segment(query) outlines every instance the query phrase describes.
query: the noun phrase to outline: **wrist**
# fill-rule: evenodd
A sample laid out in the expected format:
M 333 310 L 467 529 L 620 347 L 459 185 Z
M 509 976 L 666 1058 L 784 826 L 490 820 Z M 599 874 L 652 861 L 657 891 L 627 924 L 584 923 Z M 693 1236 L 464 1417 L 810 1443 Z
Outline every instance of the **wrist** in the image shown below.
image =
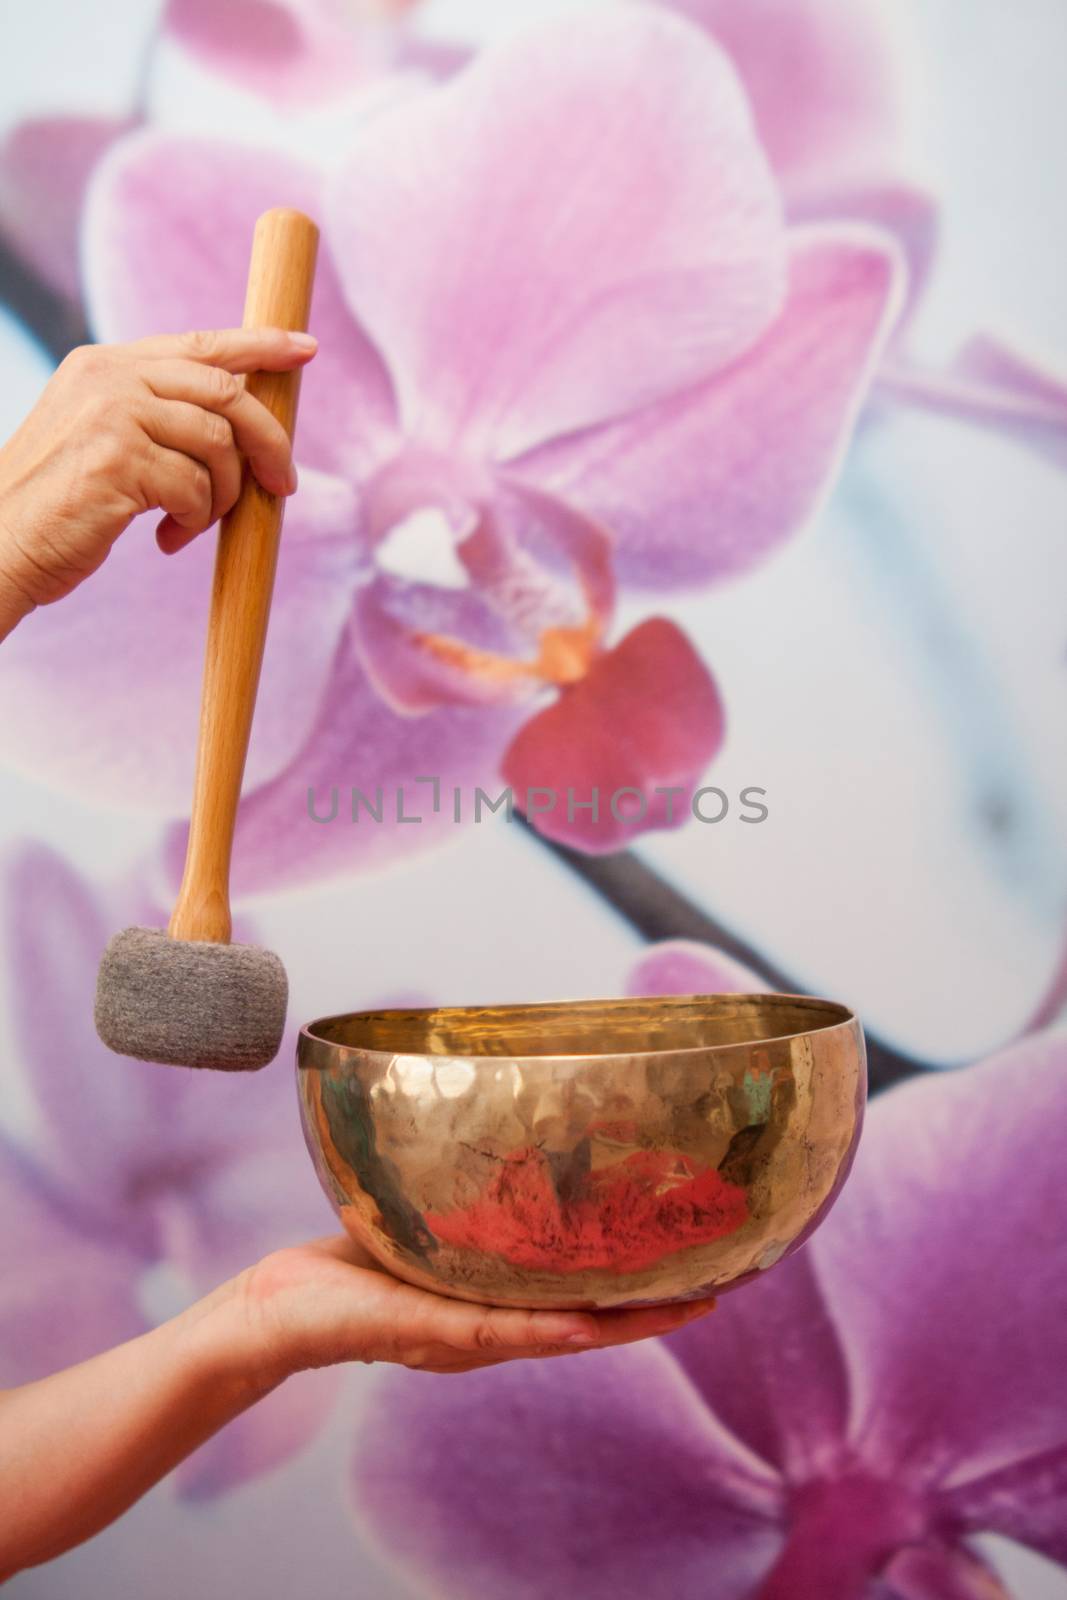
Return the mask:
M 10 566 L 3 558 L 4 531 L 0 527 L 0 639 L 9 633 L 36 608 L 36 603 L 25 585 L 18 578 Z
M 224 1398 L 235 1412 L 259 1401 L 280 1384 L 294 1370 L 272 1346 L 254 1317 L 249 1314 L 242 1274 L 192 1306 L 176 1320 L 182 1344 L 188 1354 L 193 1382 L 212 1394 Z

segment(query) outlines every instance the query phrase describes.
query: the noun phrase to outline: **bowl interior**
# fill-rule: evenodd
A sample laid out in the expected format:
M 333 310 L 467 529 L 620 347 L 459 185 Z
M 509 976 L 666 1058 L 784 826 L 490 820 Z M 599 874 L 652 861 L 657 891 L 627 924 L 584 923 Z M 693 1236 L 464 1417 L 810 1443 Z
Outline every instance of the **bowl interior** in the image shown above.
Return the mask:
M 309 1039 L 365 1052 L 467 1057 L 549 1057 L 626 1055 L 708 1049 L 785 1039 L 850 1023 L 853 1014 L 843 1005 L 805 997 L 768 994 L 586 1000 L 538 1004 L 372 1011 L 340 1015 L 310 1023 L 303 1032 Z

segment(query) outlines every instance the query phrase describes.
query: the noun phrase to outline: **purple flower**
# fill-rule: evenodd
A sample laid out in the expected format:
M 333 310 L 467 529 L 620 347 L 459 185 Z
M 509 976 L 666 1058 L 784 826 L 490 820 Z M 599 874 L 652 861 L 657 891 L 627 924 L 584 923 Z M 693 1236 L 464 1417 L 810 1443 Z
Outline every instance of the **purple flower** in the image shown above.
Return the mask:
M 891 46 L 892 11 L 879 0 L 775 0 L 653 0 L 707 30 L 731 56 L 745 80 L 760 135 L 784 187 L 796 194 L 825 185 L 831 175 L 890 170 L 897 161 L 903 118 L 902 91 Z
M 137 118 L 117 109 L 113 115 L 60 115 L 32 117 L 16 123 L 0 144 L 0 230 L 6 242 L 40 278 L 72 301 L 77 301 L 80 289 L 78 241 L 84 195 L 89 178 L 99 159 L 122 135 L 137 125 Z
M 441 1598 L 533 1600 L 580 1592 L 587 1600 L 853 1600 L 989 1600 L 1006 1593 L 970 1540 L 994 1532 L 1067 1564 L 1067 1387 L 1063 1383 L 1062 1332 L 1067 1311 L 1067 1195 L 1060 1136 L 1067 1110 L 1067 1034 L 1033 1038 L 982 1065 L 910 1082 L 875 1101 L 852 1176 L 833 1213 L 803 1250 L 721 1304 L 714 1318 L 668 1339 L 562 1364 L 523 1364 L 437 1385 L 402 1372 L 380 1378 L 359 1432 L 351 1488 L 361 1527 L 407 1578 Z
M 625 989 L 626 995 L 639 996 L 744 993 L 761 993 L 767 990 L 767 983 L 744 964 L 696 941 L 676 939 L 656 943 L 635 963 L 628 973 Z
M 1067 467 L 1067 374 L 1019 350 L 994 335 L 980 332 L 967 340 L 946 368 L 940 370 L 906 362 L 888 363 L 881 376 L 880 387 L 885 396 L 901 404 L 960 419 L 994 430 L 1000 435 L 1017 441 L 1062 469 Z
M 747 89 L 759 135 L 779 184 L 788 217 L 794 222 L 849 218 L 875 223 L 893 232 L 908 258 L 908 312 L 914 307 L 925 288 L 935 252 L 938 219 L 936 200 L 902 172 L 907 84 L 902 77 L 895 28 L 900 20 L 883 0 L 677 0 L 650 0 L 682 15 L 708 32 L 729 54 Z
M 416 0 L 225 0 L 169 0 L 163 16 L 163 28 L 198 60 L 235 84 L 285 108 L 313 106 L 372 81 L 401 63 L 403 37 L 395 24 Z
M 899 297 L 896 256 L 885 236 L 837 224 L 788 228 L 738 80 L 724 54 L 689 25 L 642 5 L 536 29 L 484 54 L 448 84 L 407 101 L 364 126 L 328 177 L 271 154 L 141 132 L 119 143 L 94 178 L 85 236 L 89 294 L 99 334 L 124 339 L 163 326 L 209 325 L 238 303 L 251 220 L 264 205 L 288 200 L 323 217 L 325 246 L 314 320 L 323 349 L 305 385 L 299 447 L 307 483 L 290 516 L 238 850 L 239 883 L 289 882 L 411 848 L 412 829 L 317 825 L 306 817 L 306 793 L 348 784 L 390 790 L 429 772 L 463 787 L 503 778 L 516 787 L 635 789 L 648 826 L 679 825 L 686 811 L 654 791 L 694 784 L 722 741 L 723 712 L 708 671 L 673 622 L 654 615 L 617 640 L 615 589 L 666 595 L 742 573 L 779 546 L 808 516 L 830 483 Z M 14 636 L 0 666 L 0 697 L 12 756 L 51 780 L 179 814 L 186 801 L 207 548 L 163 569 L 137 530 L 117 547 L 108 575 L 68 601 L 60 627 L 45 615 Z M 542 828 L 587 849 L 615 849 L 634 824 L 559 807 Z M 109 638 L 108 652 L 81 651 L 75 682 L 72 638 Z
M 61 858 L 40 846 L 25 846 L 8 864 L 4 900 L 13 923 L 10 1016 L 41 1131 L 30 1149 L 0 1137 L 0 1385 L 29 1381 L 145 1331 L 154 1322 L 144 1303 L 167 1274 L 199 1295 L 274 1248 L 322 1233 L 328 1218 L 300 1138 L 295 1096 L 284 1056 L 268 1072 L 238 1080 L 192 1073 L 112 1057 L 98 1042 L 91 1023 L 95 972 L 107 936 L 126 922 L 161 924 L 161 912 L 135 893 L 111 896 L 110 916 Z M 316 1374 L 285 1385 L 209 1443 L 179 1469 L 178 1486 L 190 1499 L 211 1496 L 259 1474 L 304 1448 L 326 1418 L 335 1390 L 336 1374 Z
M 412 73 L 438 75 L 454 68 L 462 58 L 456 50 L 418 44 L 403 23 L 412 0 L 224 0 L 167 0 L 146 57 L 150 70 L 161 52 L 176 45 L 228 88 L 264 99 L 292 119 L 334 97 L 351 100 L 367 92 L 366 112 L 378 105 L 378 96 L 402 90 L 402 77 Z M 149 120 L 147 83 L 133 96 L 96 115 L 35 114 L 16 123 L 0 143 L 0 229 L 9 244 L 41 278 L 72 301 L 80 299 L 79 241 L 84 199 L 91 175 L 104 154 L 125 134 Z

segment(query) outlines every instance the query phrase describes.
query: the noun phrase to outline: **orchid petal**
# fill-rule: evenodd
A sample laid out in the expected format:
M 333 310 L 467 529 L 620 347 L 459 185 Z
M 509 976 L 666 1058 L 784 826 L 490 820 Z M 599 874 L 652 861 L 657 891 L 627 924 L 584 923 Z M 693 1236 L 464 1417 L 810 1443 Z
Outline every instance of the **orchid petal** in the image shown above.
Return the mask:
M 382 701 L 360 664 L 349 632 L 342 642 L 329 691 L 291 767 L 242 802 L 237 828 L 233 873 L 234 892 L 247 893 L 269 885 L 274 891 L 337 873 L 375 868 L 440 842 L 454 824 L 453 788 L 461 788 L 468 806 L 473 803 L 473 785 L 491 784 L 498 773 L 500 757 L 521 716 L 514 708 L 446 707 L 419 718 L 400 717 Z M 184 858 L 186 830 L 184 824 L 171 831 L 167 855 L 175 877 Z M 360 801 L 358 821 L 353 821 L 352 788 L 360 790 L 372 805 L 381 789 L 381 822 L 374 820 Z M 442 799 L 438 812 L 432 811 L 429 787 L 416 781 L 425 774 L 438 777 Z
M 382 573 L 358 592 L 354 620 L 360 656 L 366 670 L 383 699 L 400 714 L 420 714 L 444 705 L 506 705 L 531 696 L 537 686 L 533 679 L 493 669 L 493 663 L 479 661 L 483 651 L 504 662 L 512 648 L 515 636 L 478 591 L 450 592 L 433 586 L 400 581 Z M 446 653 L 434 646 L 434 641 L 443 637 L 461 648 Z
M 616 603 L 615 542 L 610 531 L 572 505 L 519 478 L 505 474 L 498 479 L 495 510 L 503 527 L 512 530 L 522 549 L 530 551 L 543 574 L 568 579 L 575 593 L 569 621 L 590 620 L 598 635 L 611 621 Z M 540 629 L 547 625 L 543 619 L 552 611 L 551 598 L 545 593 L 536 614 Z M 493 576 L 481 572 L 473 556 L 467 559 L 473 574 L 489 587 L 493 587 Z M 569 619 L 558 614 L 549 619 L 562 626 Z
M 833 481 L 876 360 L 898 307 L 897 255 L 879 236 L 848 228 L 814 227 L 793 232 L 789 299 L 783 313 L 756 348 L 723 375 L 619 423 L 585 433 L 527 457 L 514 470 L 570 500 L 613 531 L 617 539 L 617 570 L 621 579 L 660 590 L 723 578 L 750 569 L 810 517 Z
M 133 524 L 114 547 L 103 571 L 57 606 L 37 611 L 6 641 L 0 665 L 0 712 L 9 764 L 55 785 L 108 804 L 175 815 L 187 810 L 192 787 L 205 633 L 216 538 L 204 536 L 174 557 L 162 557 L 153 540 L 154 512 Z M 353 492 L 339 480 L 307 471 L 286 518 L 246 781 L 254 786 L 281 771 L 300 747 L 310 717 L 323 700 L 356 583 L 355 506 Z
M 762 1571 L 750 1570 L 748 1595 L 785 1600 L 801 1593 L 842 1600 L 867 1586 L 893 1600 L 993 1600 L 1004 1592 L 996 1576 L 962 1540 L 982 1532 L 996 1532 L 1064 1561 L 1067 1414 L 1058 1338 L 1067 1305 L 1061 1162 L 1053 1132 L 1062 1125 L 1067 1086 L 1067 1034 L 1030 1040 L 980 1066 L 915 1081 L 878 1100 L 846 1198 L 804 1250 L 725 1303 L 718 1314 L 658 1344 L 690 1385 L 685 1416 L 708 1429 L 713 1452 L 704 1481 L 723 1499 L 758 1507 L 758 1481 L 790 1485 L 775 1512 L 783 1544 L 762 1546 Z M 632 1524 L 648 1539 L 648 1517 L 626 1499 L 636 1460 L 646 1492 L 666 1483 L 683 1512 L 688 1502 L 640 1431 L 674 1424 L 641 1348 L 583 1362 L 568 1393 L 569 1366 L 543 1380 L 521 1366 L 467 1380 L 468 1394 L 442 1384 L 434 1396 L 405 1378 L 388 1379 L 374 1402 L 357 1461 L 356 1489 L 406 1574 L 458 1594 L 492 1594 L 519 1575 L 518 1596 L 565 1590 L 577 1570 L 619 1584 L 609 1553 L 616 1546 L 628 1557 Z M 662 1578 L 622 1577 L 619 1593 L 689 1593 L 688 1539 L 670 1547 L 652 1542 Z M 599 1380 L 609 1358 L 627 1378 L 622 1409 Z M 711 1518 L 702 1531 L 704 1594 L 708 1558 L 720 1559 L 724 1541 Z M 544 1494 L 532 1501 L 516 1487 L 532 1460 Z M 616 1424 L 625 1445 L 582 1455 Z M 754 1475 L 747 1492 L 733 1476 L 742 1460 Z M 569 1527 L 592 1531 L 580 1549 L 568 1543 Z M 507 1442 L 518 1438 L 522 1454 L 511 1473 Z M 735 1459 L 719 1456 L 721 1440 L 730 1440 Z M 570 1522 L 555 1518 L 557 1494 Z M 514 1510 L 532 1505 L 528 1526 Z
M 184 1203 L 183 1228 L 169 1257 L 204 1294 L 269 1252 L 305 1242 L 334 1230 L 335 1218 L 318 1182 L 301 1134 L 293 1065 L 295 1050 L 291 1045 L 268 1071 L 258 1075 L 273 1081 L 268 1096 L 274 1108 L 274 1125 L 269 1139 L 252 1137 L 245 1148 L 233 1143 L 226 1159 L 206 1165 Z
M 1067 1437 L 1067 1400 L 1057 1335 L 1067 1316 L 1067 1240 L 1061 1225 L 1063 1164 L 1053 1131 L 1067 1115 L 1067 1037 L 1051 1035 L 1029 1040 L 981 1065 L 908 1083 L 880 1100 L 851 1177 L 846 1199 L 807 1247 L 825 1297 L 842 1335 L 852 1382 L 852 1437 L 864 1456 L 883 1472 L 957 1496 L 969 1484 L 1018 1463 L 1018 1498 L 1010 1507 L 1017 1529 L 1042 1519 L 1043 1460 Z
M 779 1540 L 772 1524 L 778 1486 L 708 1417 L 661 1348 L 652 1344 L 586 1355 L 579 1361 L 521 1362 L 442 1381 L 401 1372 L 380 1379 L 362 1422 L 352 1476 L 353 1501 L 364 1535 L 382 1546 L 407 1577 L 455 1600 L 543 1600 L 580 1591 L 585 1600 L 630 1600 L 668 1593 L 677 1600 L 707 1600 L 710 1571 L 716 1600 L 742 1600 L 774 1556 Z
M 785 253 L 776 194 L 752 131 L 743 95 L 726 58 L 693 30 L 667 16 L 629 9 L 540 26 L 485 52 L 445 87 L 368 126 L 333 184 L 326 215 L 351 306 L 390 362 L 406 431 L 426 444 L 450 448 L 460 434 L 471 454 L 504 460 L 544 439 L 648 404 L 734 359 L 758 338 L 780 306 Z
M 87 201 L 85 255 L 90 317 L 100 339 L 124 341 L 161 332 L 235 325 L 240 322 L 249 252 L 256 218 L 267 209 L 286 203 L 317 217 L 321 210 L 319 175 L 309 167 L 273 151 L 267 161 L 253 148 L 144 131 L 122 140 L 98 168 Z M 320 351 L 302 380 L 297 459 L 313 467 L 350 476 L 361 474 L 392 435 L 395 415 L 391 389 L 379 357 L 346 309 L 328 238 L 320 247 L 310 326 L 320 341 Z
M 595 661 L 585 677 L 562 692 L 556 702 L 534 716 L 518 733 L 504 756 L 503 769 L 507 781 L 521 796 L 540 789 L 555 795 L 555 805 L 538 814 L 529 806 L 531 822 L 544 835 L 593 853 L 611 852 L 649 828 L 679 827 L 688 819 L 693 789 L 723 739 L 724 718 L 715 684 L 686 638 L 672 622 L 656 618 L 640 624 L 618 646 Z M 587 808 L 598 790 L 597 811 Z
M 165 1141 L 159 1142 L 161 1127 L 170 1130 L 172 1104 L 152 1107 L 153 1089 L 165 1071 L 113 1056 L 96 1038 L 92 1020 L 97 965 L 110 933 L 103 906 L 61 857 L 43 845 L 31 844 L 18 851 L 6 866 L 4 885 L 11 956 L 10 1009 L 13 1027 L 25 1062 L 30 1090 L 41 1115 L 40 1163 L 58 1183 L 76 1183 L 81 1204 L 103 1234 L 148 1251 L 144 1218 L 128 1217 L 123 1202 L 131 1185 L 131 1163 L 148 1170 L 164 1160 Z M 161 1119 L 151 1116 L 152 1108 L 166 1113 Z M 165 1091 L 177 1075 L 161 1082 Z
M 3 231 L 24 260 L 51 285 L 74 302 L 80 295 L 79 231 L 85 191 L 92 171 L 108 148 L 134 126 L 132 119 L 109 117 L 56 117 L 35 117 L 16 124 L 0 147 L 0 210 Z
M 232 1158 L 203 1174 L 189 1200 L 172 1241 L 171 1258 L 203 1294 L 272 1251 L 330 1232 L 335 1220 L 317 1180 L 300 1135 L 289 1048 L 271 1070 L 257 1077 L 271 1080 L 270 1097 L 276 1108 L 272 1145 L 233 1150 Z M 293 1458 L 308 1446 L 328 1420 L 342 1384 L 339 1368 L 293 1377 L 211 1440 L 179 1468 L 175 1478 L 182 1498 L 199 1502 L 229 1491 Z
M 30 1381 L 89 1357 L 146 1330 L 136 1303 L 136 1284 L 142 1263 L 114 1240 L 106 1241 L 89 1227 L 75 1196 L 45 1181 L 25 1155 L 5 1139 L 0 1139 L 0 1342 L 0 1388 Z
M 282 1217 L 260 1203 L 253 1213 L 260 1219 L 255 1247 L 262 1249 L 322 1223 L 315 1182 L 300 1183 L 311 1175 L 298 1131 L 293 1086 L 284 1069 L 242 1078 L 218 1077 L 207 1095 L 197 1075 L 117 1056 L 99 1043 L 92 1021 L 97 966 L 107 938 L 123 924 L 163 926 L 166 914 L 143 897 L 113 896 L 111 908 L 54 851 L 34 843 L 15 853 L 5 871 L 4 890 L 11 921 L 8 944 L 12 952 L 11 1017 L 26 1065 L 30 1091 L 41 1115 L 41 1132 L 35 1155 L 42 1170 L 63 1184 L 75 1183 L 81 1215 L 117 1243 L 154 1256 L 184 1237 L 188 1222 L 171 1238 L 175 1214 L 198 1203 L 195 1196 L 222 1188 L 216 1215 L 235 1212 L 225 1236 L 237 1240 L 238 1254 L 227 1258 L 229 1270 L 236 1270 L 246 1245 L 235 1220 L 249 1209 L 236 1203 L 226 1176 L 235 1162 L 278 1162 L 288 1132 L 288 1160 L 275 1173 L 292 1172 L 308 1203 L 302 1210 L 283 1186 L 271 1188 Z M 209 1288 L 223 1275 L 215 1261 L 200 1279 Z M 247 943 L 251 932 L 238 922 L 234 936 Z M 196 1276 L 197 1264 L 183 1259 L 180 1264 Z M 292 1058 L 292 1039 L 283 1058 Z
M 718 1420 L 754 1453 L 794 1484 L 838 1468 L 849 1403 L 849 1384 L 840 1340 L 807 1251 L 803 1251 L 774 1267 L 723 1304 L 721 1315 L 671 1336 L 665 1344 Z
M 1067 467 L 1067 383 L 1063 376 L 989 335 L 980 335 L 970 340 L 945 370 L 928 368 L 902 358 L 886 363 L 879 375 L 878 390 L 884 398 L 936 414 L 956 418 L 1009 438 L 1047 458 L 1060 469 Z
M 798 225 L 849 222 L 865 224 L 893 237 L 902 255 L 907 268 L 904 298 L 892 335 L 894 342 L 899 342 L 929 285 L 939 236 L 939 209 L 934 195 L 914 184 L 886 179 L 850 178 L 792 196 L 788 208 L 789 221 Z
M 983 395 L 993 402 L 998 394 L 1016 402 L 1019 408 L 1017 416 L 1005 415 L 1003 422 L 1005 430 L 1041 450 L 1059 467 L 1067 465 L 1067 375 L 1044 364 L 990 335 L 976 335 L 959 352 L 952 368 L 954 375 L 976 386 L 980 403 Z
M 222 1430 L 178 1467 L 174 1479 L 180 1498 L 193 1503 L 209 1501 L 258 1478 L 291 1460 L 305 1449 L 327 1423 L 339 1392 L 341 1375 L 337 1368 L 297 1374 Z
M 908 1546 L 898 1551 L 880 1575 L 892 1600 L 1012 1600 L 1010 1593 L 996 1574 L 975 1552 L 956 1546 L 930 1542 Z
M 766 989 L 765 981 L 749 968 L 718 950 L 695 941 L 677 939 L 656 943 L 633 967 L 628 975 L 625 993 L 634 996 L 743 993 L 760 993 Z
M 512 628 L 492 606 L 485 582 L 474 585 L 465 552 L 473 545 L 489 541 L 501 561 L 507 553 L 485 506 L 492 487 L 486 473 L 428 452 L 408 448 L 397 455 L 366 485 L 361 504 L 360 540 L 374 564 L 355 601 L 355 641 L 366 672 L 385 700 L 401 714 L 420 714 L 443 704 L 487 704 L 515 697 L 515 677 L 474 669 L 475 657 L 490 653 L 505 659 L 515 641 Z
M 528 703 L 539 691 L 556 655 L 561 670 L 585 670 L 585 654 L 594 649 L 614 606 L 613 547 L 605 531 L 567 505 L 520 482 L 500 478 L 484 503 L 450 508 L 455 521 L 468 514 L 455 533 L 454 564 L 459 581 L 447 587 L 382 571 L 361 589 L 356 602 L 356 639 L 366 670 L 385 699 L 402 713 L 418 714 L 444 704 L 501 705 Z M 441 539 L 450 537 L 443 526 L 436 528 Z
M 163 25 L 191 54 L 235 84 L 270 100 L 275 105 L 298 107 L 317 103 L 367 81 L 388 68 L 390 42 L 378 8 L 345 0 L 228 0 L 221 6 L 214 0 L 168 0 Z
M 986 333 L 971 338 L 960 352 L 953 365 L 956 372 L 975 381 L 1006 390 L 1067 413 L 1067 377 L 1008 345 L 1003 341 Z
M 95 967 L 106 936 L 103 908 L 59 857 L 36 845 L 19 853 L 8 872 L 7 902 L 18 907 L 18 937 L 14 938 L 15 1030 L 24 1049 L 44 1128 L 39 1161 L 0 1144 L 0 1207 L 12 1220 L 10 1239 L 0 1238 L 0 1330 L 11 1333 L 13 1382 L 70 1362 L 145 1330 L 136 1297 L 142 1272 L 155 1264 L 174 1269 L 199 1292 L 207 1292 L 272 1249 L 319 1235 L 332 1219 L 302 1144 L 291 1073 L 282 1068 L 247 1079 L 220 1078 L 207 1094 L 197 1075 L 114 1057 L 95 1038 L 91 1024 Z M 200 1499 L 241 1483 L 301 1450 L 325 1421 L 338 1380 L 332 1375 L 276 1394 L 198 1452 L 177 1474 L 182 1493 Z M 71 1298 L 78 1304 L 78 1318 L 67 1315 Z
M 658 0 L 706 30 L 729 54 L 741 77 L 752 105 L 759 134 L 777 175 L 788 192 L 849 168 L 878 168 L 893 160 L 901 129 L 900 89 L 889 44 L 890 11 L 873 0 L 700 0 Z
M 944 1492 L 941 1497 L 948 1515 L 966 1529 L 976 1532 L 993 1531 L 1035 1549 L 1067 1566 L 1067 1444 L 1061 1442 L 1043 1455 L 1018 1459 Z

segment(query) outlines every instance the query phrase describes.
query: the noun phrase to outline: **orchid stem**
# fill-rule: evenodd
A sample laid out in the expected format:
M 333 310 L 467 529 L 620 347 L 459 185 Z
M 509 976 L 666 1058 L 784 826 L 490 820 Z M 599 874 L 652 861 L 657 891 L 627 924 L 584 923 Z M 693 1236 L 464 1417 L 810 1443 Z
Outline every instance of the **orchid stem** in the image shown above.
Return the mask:
M 705 944 L 752 968 L 774 991 L 795 994 L 812 992 L 674 888 L 631 851 L 601 856 L 586 855 L 542 836 L 524 819 L 518 819 L 532 836 L 618 913 L 634 930 L 650 943 L 679 938 Z M 869 1083 L 872 1093 L 931 1069 L 929 1064 L 912 1058 L 869 1033 L 867 1037 Z

